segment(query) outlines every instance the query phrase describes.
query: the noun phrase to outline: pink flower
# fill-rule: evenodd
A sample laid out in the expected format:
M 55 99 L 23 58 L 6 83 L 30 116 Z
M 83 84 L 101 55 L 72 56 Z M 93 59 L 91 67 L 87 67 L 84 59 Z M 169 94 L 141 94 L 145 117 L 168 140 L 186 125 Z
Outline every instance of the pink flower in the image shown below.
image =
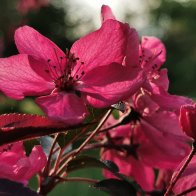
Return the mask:
M 158 38 L 151 36 L 143 36 L 140 45 L 139 43 L 139 39 L 132 39 L 132 36 L 135 37 L 134 32 L 129 32 L 129 39 L 127 39 L 127 46 L 126 53 L 125 64 L 132 67 L 132 69 L 136 69 L 141 77 L 143 77 L 144 82 L 141 88 L 143 88 L 151 93 L 151 98 L 156 102 L 164 109 L 172 111 L 178 112 L 181 105 L 188 103 L 192 103 L 192 100 L 185 97 L 172 95 L 168 94 L 169 81 L 167 75 L 167 70 L 165 69 L 159 70 L 164 63 L 166 59 L 166 50 L 164 45 Z M 114 16 L 110 7 L 103 4 L 101 13 L 102 22 L 106 22 L 106 21 L 111 19 L 116 20 Z M 138 48 L 136 49 L 133 48 Z M 138 46 L 139 45 L 139 49 Z
M 30 178 L 41 170 L 45 165 L 47 161 L 46 156 L 43 151 L 41 146 L 35 146 L 32 150 L 31 154 L 27 157 L 23 148 L 23 146 L 22 142 L 17 142 L 19 143 L 15 143 L 6 145 L 0 147 L 0 178 L 4 178 L 19 182 L 26 184 Z
M 81 122 L 87 114 L 86 103 L 98 108 L 107 107 L 126 98 L 135 92 L 141 86 L 143 79 L 136 70 L 133 70 L 131 66 L 122 65 L 127 45 L 127 38 L 130 31 L 135 32 L 135 30 L 131 29 L 125 24 L 112 20 L 105 21 L 100 29 L 91 33 L 75 42 L 70 50 L 65 53 L 61 50 L 51 41 L 32 28 L 27 26 L 22 27 L 18 29 L 15 34 L 15 39 L 16 45 L 20 54 L 12 57 L 0 59 L 0 89 L 8 96 L 15 99 L 21 99 L 25 96 L 39 96 L 36 101 L 46 114 L 51 118 L 63 121 L 69 124 L 73 124 Z M 136 32 L 132 37 L 133 42 L 137 38 Z
M 189 136 L 193 138 L 195 141 L 196 139 L 196 104 L 192 105 L 183 105 L 180 110 L 180 118 L 179 116 L 180 124 L 181 126 L 183 131 Z
M 110 131 L 110 135 L 111 137 L 108 142 L 108 148 L 103 149 L 101 153 L 101 159 L 106 160 L 110 160 L 114 162 L 118 167 L 119 168 L 119 172 L 134 179 L 144 190 L 149 191 L 154 190 L 153 186 L 155 177 L 154 173 L 153 168 L 147 165 L 142 161 L 141 160 L 142 151 L 138 151 L 140 147 L 144 145 L 145 147 L 145 143 L 140 142 L 140 133 L 136 133 L 131 127 L 130 125 L 125 125 L 114 129 Z M 108 178 L 113 178 L 115 177 L 112 173 L 107 170 L 104 170 L 104 176 Z M 133 138 L 133 143 L 131 143 L 131 139 L 129 138 Z M 110 150 L 110 146 L 111 144 L 111 148 Z
M 180 117 L 173 111 L 169 111 L 163 108 L 155 102 L 147 92 L 138 92 L 132 99 L 132 109 L 138 117 L 138 122 L 135 124 L 132 122 L 135 126 L 135 129 L 141 129 L 141 131 L 149 141 L 148 148 L 146 146 L 142 151 L 146 151 L 144 160 L 148 164 L 158 168 L 169 169 L 174 169 L 189 152 L 190 148 L 186 142 L 190 141 L 188 137 L 183 133 L 179 125 L 178 118 Z M 153 153 L 147 153 L 151 151 Z M 164 144 L 167 143 L 167 145 Z
M 194 156 L 191 161 L 188 165 L 185 170 L 180 177 L 176 183 L 173 189 L 174 193 L 177 195 L 181 193 L 186 190 L 196 187 L 196 156 Z M 186 196 L 195 196 L 196 192 L 195 188 L 194 190 L 189 193 L 186 194 Z M 173 175 L 180 169 L 184 162 L 184 159 L 181 164 L 180 164 L 176 170 L 176 171 Z
M 156 104 L 154 105 L 148 101 L 149 105 L 152 109 L 148 111 L 147 108 L 142 113 L 132 107 L 131 120 L 131 124 L 123 125 L 111 130 L 109 133 L 111 137 L 107 137 L 108 141 L 107 140 L 108 147 L 104 148 L 101 154 L 101 158 L 105 160 L 110 160 L 114 162 L 118 165 L 120 172 L 126 175 L 131 177 L 139 183 L 144 190 L 149 191 L 154 190 L 154 181 L 155 179 L 153 169 L 164 169 L 174 170 L 176 167 L 189 152 L 190 148 L 188 144 L 186 144 L 186 137 L 182 134 L 177 131 L 181 131 L 178 122 L 178 118 L 173 113 L 165 112 L 155 112 L 152 108 L 155 108 Z M 104 170 L 104 175 L 108 178 L 115 177 L 109 172 Z M 160 188 L 160 181 L 159 184 L 156 188 Z M 114 119 L 112 124 L 115 124 Z M 110 124 L 112 121 L 110 118 Z M 171 128 L 171 130 L 167 128 Z
M 151 94 L 151 99 L 153 99 L 162 109 L 172 111 L 179 113 L 180 106 L 188 103 L 191 104 L 192 100 L 186 97 L 181 96 L 171 95 L 167 92 L 169 87 L 169 80 L 167 74 L 167 69 L 163 69 L 159 70 L 164 63 L 166 59 L 166 52 L 164 44 L 157 38 L 155 37 L 144 36 L 141 41 L 140 48 L 140 58 L 139 63 L 141 67 L 145 72 L 147 77 L 147 79 L 142 87 L 146 90 Z

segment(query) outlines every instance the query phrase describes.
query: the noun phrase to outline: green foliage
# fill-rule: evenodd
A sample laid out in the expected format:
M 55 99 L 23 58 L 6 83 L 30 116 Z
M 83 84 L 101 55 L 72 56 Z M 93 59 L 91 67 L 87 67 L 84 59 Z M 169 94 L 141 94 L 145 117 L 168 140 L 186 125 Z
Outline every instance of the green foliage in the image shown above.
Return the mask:
M 165 65 L 168 69 L 169 78 L 170 82 L 170 91 L 173 93 L 183 95 L 188 95 L 194 97 L 196 96 L 196 87 L 195 89 L 196 79 L 195 75 L 196 71 L 196 35 L 196 24 L 195 20 L 196 16 L 196 1 L 194 0 L 182 1 L 162 0 L 159 7 L 151 11 L 151 21 L 154 22 L 154 26 L 162 28 L 164 32 L 163 42 L 165 43 L 167 51 L 167 60 Z

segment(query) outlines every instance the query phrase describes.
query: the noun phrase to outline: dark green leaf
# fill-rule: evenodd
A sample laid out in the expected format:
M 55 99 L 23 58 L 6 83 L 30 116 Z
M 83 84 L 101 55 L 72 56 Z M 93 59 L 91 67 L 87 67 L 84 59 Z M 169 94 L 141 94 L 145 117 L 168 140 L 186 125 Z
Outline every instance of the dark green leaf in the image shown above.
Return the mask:
M 23 184 L 16 182 L 6 179 L 0 179 L 0 196 L 28 196 L 26 195 L 31 196 L 38 196 L 40 195 L 35 192 L 24 186 Z
M 23 145 L 24 145 L 25 150 L 27 157 L 31 152 L 32 150 L 35 145 L 40 145 L 40 142 L 36 139 L 32 139 L 34 140 L 30 140 L 24 141 Z
M 68 133 L 59 133 L 59 135 L 57 139 L 57 141 L 60 147 L 62 148 L 66 145 L 67 141 L 67 137 Z
M 110 161 L 101 161 L 93 157 L 91 157 L 83 155 L 84 156 L 79 156 L 74 159 L 68 163 L 67 170 L 68 173 L 73 171 L 76 170 L 84 168 L 94 167 L 97 168 L 103 168 L 109 170 L 114 173 L 117 173 L 118 171 L 118 167 L 115 165 L 116 164 Z
M 134 186 L 130 183 L 124 180 L 112 179 L 107 179 L 100 181 L 92 186 L 95 188 L 104 191 L 108 193 L 112 196 L 135 196 L 137 195 L 137 191 Z

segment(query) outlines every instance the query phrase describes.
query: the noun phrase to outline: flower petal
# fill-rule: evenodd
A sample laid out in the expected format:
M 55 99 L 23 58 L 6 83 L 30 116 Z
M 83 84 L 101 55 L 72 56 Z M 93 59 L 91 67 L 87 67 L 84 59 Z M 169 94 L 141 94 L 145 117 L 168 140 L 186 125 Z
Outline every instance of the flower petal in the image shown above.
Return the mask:
M 8 58 L 1 58 L 0 61 L 0 90 L 8 96 L 14 99 L 21 99 L 25 97 L 23 96 L 35 96 L 46 94 L 50 92 L 54 87 L 53 83 L 46 81 L 45 78 L 39 76 L 32 68 L 29 61 L 29 57 L 27 55 L 21 54 L 19 55 L 12 56 Z
M 77 89 L 83 92 L 88 93 L 87 98 L 88 102 L 95 107 L 107 107 L 118 102 L 118 101 L 123 100 L 127 98 L 138 90 L 141 86 L 144 80 L 143 73 L 144 72 L 140 72 L 140 69 L 136 68 L 132 68 L 125 66 L 120 65 L 120 64 L 113 63 L 109 65 L 97 67 L 93 69 L 88 72 L 83 76 L 82 80 L 83 84 L 76 86 Z
M 127 42 L 126 57 L 125 62 L 126 60 L 126 65 L 136 67 L 140 66 L 139 65 L 139 37 L 137 32 L 134 28 L 130 28 L 127 24 L 128 28 L 128 32 L 127 36 L 128 36 Z
M 46 164 L 47 160 L 46 156 L 41 146 L 39 145 L 35 146 L 33 147 L 35 148 L 33 148 L 31 153 L 29 157 L 28 157 L 30 165 L 29 166 L 29 171 L 25 174 L 24 178 L 28 180 L 29 179 L 35 174 L 39 172 Z M 37 164 L 34 164 L 35 163 Z
M 149 69 L 154 69 L 158 70 L 165 61 L 166 59 L 166 51 L 165 47 L 161 41 L 158 38 L 154 37 L 145 36 L 143 37 L 142 38 L 142 42 L 140 47 L 140 51 L 141 63 L 142 68 Z
M 175 110 L 178 114 L 179 113 L 180 107 L 183 105 L 187 104 L 191 104 L 193 103 L 192 99 L 191 99 L 187 97 L 174 95 L 170 95 L 170 94 L 164 91 L 161 91 L 160 89 L 160 94 L 152 94 L 151 98 L 164 110 L 174 111 L 175 113 Z
M 114 20 L 108 20 L 104 22 L 99 30 L 95 31 L 80 39 L 74 43 L 71 49 L 71 53 L 74 53 L 75 56 L 80 58 L 80 61 L 76 67 L 76 71 L 77 70 L 79 66 L 81 70 L 82 68 L 80 62 L 81 62 L 85 62 L 84 63 L 83 67 L 84 71 L 94 68 L 98 66 L 106 65 L 110 64 L 114 62 L 119 63 L 121 64 L 124 58 L 126 49 L 127 35 L 127 25 L 124 25 L 124 24 Z
M 101 17 L 102 23 L 109 19 L 114 19 L 115 21 L 115 16 L 114 16 L 110 7 L 106 5 L 102 5 L 101 10 Z
M 71 125 L 73 124 L 77 124 L 83 121 L 87 114 L 87 111 L 82 99 L 77 96 L 77 95 L 69 93 L 65 93 L 61 92 L 63 93 L 54 93 L 50 95 L 46 96 L 38 97 L 36 100 L 36 102 L 43 110 L 48 116 L 55 120 L 62 121 L 66 123 Z
M 114 162 L 118 167 L 119 168 L 119 172 L 125 175 L 133 178 L 145 191 L 149 191 L 153 190 L 154 177 L 155 179 L 153 168 L 147 166 L 140 161 L 131 156 L 126 157 L 125 155 L 121 155 L 118 151 L 110 150 L 104 150 L 101 155 L 101 159 L 106 160 L 110 160 Z M 108 178 L 114 178 L 114 175 L 110 172 L 106 170 L 104 170 L 104 176 Z
M 47 62 L 49 58 L 51 60 L 51 64 L 58 66 L 60 63 L 60 57 L 64 57 L 65 55 L 63 51 L 55 44 L 50 40 L 44 36 L 34 29 L 28 26 L 25 26 L 18 28 L 15 33 L 15 42 L 18 49 L 19 53 L 26 54 L 34 56 L 37 60 L 43 60 Z M 63 66 L 65 65 L 60 65 Z
M 191 161 L 188 165 L 185 170 L 180 177 L 176 183 L 173 189 L 173 190 L 175 193 L 177 195 L 181 193 L 186 190 L 190 189 L 196 186 L 196 156 L 194 156 Z M 174 173 L 173 176 L 177 174 L 176 173 L 182 166 L 187 158 L 185 158 L 178 167 Z M 195 196 L 196 192 L 196 190 L 194 190 L 191 192 L 186 194 L 186 196 Z

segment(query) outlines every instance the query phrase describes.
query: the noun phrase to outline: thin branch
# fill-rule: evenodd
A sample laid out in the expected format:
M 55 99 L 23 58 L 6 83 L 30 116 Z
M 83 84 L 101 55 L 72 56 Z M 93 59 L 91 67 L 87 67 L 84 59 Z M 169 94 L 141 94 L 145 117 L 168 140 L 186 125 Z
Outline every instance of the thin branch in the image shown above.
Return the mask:
M 92 179 L 88 178 L 76 177 L 71 177 L 67 178 L 60 178 L 58 179 L 62 182 L 68 182 L 66 181 L 71 182 L 81 182 L 93 184 L 97 183 L 99 180 Z
M 51 146 L 48 158 L 47 163 L 44 169 L 43 174 L 45 176 L 47 176 L 49 173 L 49 171 L 51 163 L 51 159 L 53 154 L 54 148 L 57 142 L 57 139 L 59 135 L 59 133 L 57 133 L 54 138 L 53 141 L 52 145 Z
M 184 191 L 179 194 L 175 195 L 178 196 L 182 196 L 186 195 L 186 194 L 191 192 L 195 190 L 196 190 L 196 186 L 193 187 Z
M 173 188 L 176 183 L 186 168 L 193 157 L 196 151 L 196 141 L 194 141 L 192 146 L 192 150 L 191 151 L 184 162 L 184 163 L 180 169 L 176 174 L 171 180 L 171 182 L 168 187 L 165 194 L 163 195 L 165 196 L 169 196 L 171 191 L 172 191 Z
M 67 163 L 72 160 L 75 156 L 81 152 L 82 150 L 87 144 L 98 132 L 103 125 L 110 115 L 112 111 L 112 109 L 108 110 L 108 111 L 101 120 L 100 122 L 96 128 L 86 140 L 81 144 L 79 148 L 74 151 L 71 152 L 69 157 L 67 157 L 67 160 L 65 162 L 58 171 L 57 174 L 58 175 L 62 172 L 63 172 L 66 167 L 67 167 Z

